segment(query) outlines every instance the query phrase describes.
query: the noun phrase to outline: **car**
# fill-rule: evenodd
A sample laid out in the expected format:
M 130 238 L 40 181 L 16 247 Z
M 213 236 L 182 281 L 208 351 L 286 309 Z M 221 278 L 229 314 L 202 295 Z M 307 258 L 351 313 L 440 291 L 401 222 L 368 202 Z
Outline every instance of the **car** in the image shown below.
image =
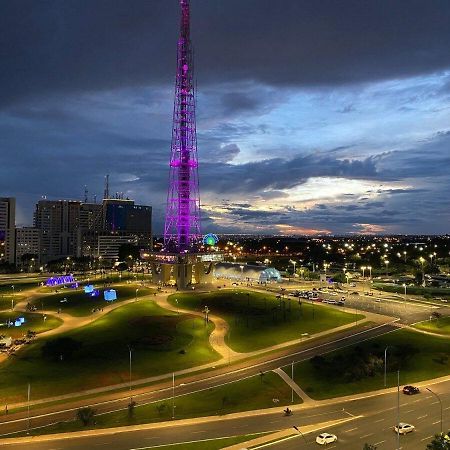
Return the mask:
M 237 282 L 233 282 L 232 285 L 234 286 L 238 286 L 238 283 Z
M 354 291 L 349 294 L 351 295 L 358 295 L 360 294 L 356 291 Z
M 352 287 L 356 287 L 356 283 L 351 283 L 350 286 Z
M 316 443 L 322 445 L 326 445 L 330 443 L 333 443 L 337 441 L 337 436 L 329 433 L 322 433 L 316 437 Z
M 397 427 L 397 425 L 394 426 L 394 430 L 396 434 L 397 433 L 403 435 L 411 432 L 415 430 L 415 428 L 413 425 L 400 422 Z
M 364 295 L 369 296 L 373 296 L 373 292 L 365 292 Z
M 338 302 L 336 300 L 332 299 L 327 299 L 322 301 L 324 302 L 322 303 L 331 304 L 337 304 Z
M 333 292 L 329 292 L 329 295 L 335 296 L 339 295 L 337 293 L 332 291 Z
M 346 297 L 342 296 L 340 300 L 340 301 L 345 302 L 346 301 Z
M 417 387 L 411 385 L 407 385 L 403 387 L 403 393 L 407 395 L 412 395 L 420 393 L 420 389 Z
M 344 306 L 345 305 L 345 301 L 339 300 L 337 303 L 338 306 Z

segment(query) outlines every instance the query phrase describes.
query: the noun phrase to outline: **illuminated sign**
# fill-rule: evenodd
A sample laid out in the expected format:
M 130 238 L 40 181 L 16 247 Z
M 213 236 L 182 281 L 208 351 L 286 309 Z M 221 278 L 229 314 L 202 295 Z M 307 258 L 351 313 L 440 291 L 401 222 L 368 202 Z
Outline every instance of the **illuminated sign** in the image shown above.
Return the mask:
M 84 286 L 84 292 L 87 294 L 92 293 L 94 290 L 94 286 L 91 284 Z
M 214 246 L 218 243 L 219 239 L 218 239 L 217 235 L 210 233 L 208 234 L 206 234 L 203 238 L 203 244 L 206 245 L 210 246 Z

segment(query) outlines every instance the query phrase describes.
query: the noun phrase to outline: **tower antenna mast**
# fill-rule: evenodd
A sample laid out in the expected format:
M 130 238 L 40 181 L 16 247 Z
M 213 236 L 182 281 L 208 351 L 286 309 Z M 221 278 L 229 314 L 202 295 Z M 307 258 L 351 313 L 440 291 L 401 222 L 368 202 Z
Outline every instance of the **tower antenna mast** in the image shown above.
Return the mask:
M 201 238 L 200 221 L 200 201 L 198 179 L 198 165 L 196 127 L 193 55 L 190 37 L 190 9 L 189 0 L 180 0 L 181 15 L 180 32 L 177 47 L 177 66 L 175 88 L 169 182 L 164 233 L 164 246 L 166 250 L 182 253 L 196 250 L 200 243 Z

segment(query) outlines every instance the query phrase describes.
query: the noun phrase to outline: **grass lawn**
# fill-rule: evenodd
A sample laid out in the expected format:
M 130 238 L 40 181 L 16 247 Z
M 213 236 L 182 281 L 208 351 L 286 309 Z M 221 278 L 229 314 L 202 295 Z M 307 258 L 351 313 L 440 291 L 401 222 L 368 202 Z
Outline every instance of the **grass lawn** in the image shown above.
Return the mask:
M 400 329 L 384 336 L 370 340 L 348 348 L 323 355 L 331 370 L 321 370 L 315 367 L 311 360 L 296 364 L 294 372 L 294 379 L 313 399 L 325 399 L 380 389 L 384 388 L 384 350 L 389 345 L 387 361 L 388 365 L 387 387 L 397 386 L 397 370 L 400 370 L 400 384 L 409 384 L 450 374 L 450 340 L 444 338 L 431 336 L 408 330 Z M 346 380 L 349 360 L 353 362 L 354 368 L 362 366 L 357 359 L 359 355 L 376 355 L 372 359 L 375 369 L 373 375 L 364 375 L 359 380 L 353 381 Z M 410 356 L 396 365 L 393 354 L 396 348 L 411 348 L 409 352 L 402 353 Z M 343 368 L 338 367 L 339 361 L 343 361 Z M 290 375 L 290 367 L 286 367 L 285 371 Z
M 129 378 L 129 344 L 132 348 L 132 370 L 133 380 L 168 373 L 214 361 L 221 357 L 211 348 L 208 339 L 214 325 L 205 326 L 203 320 L 186 315 L 179 315 L 160 308 L 151 301 L 139 301 L 117 309 L 86 326 L 57 336 L 59 337 L 71 337 L 82 347 L 61 361 L 58 355 L 54 358 L 43 358 L 41 349 L 47 340 L 56 340 L 56 337 L 39 340 L 0 365 L 0 390 L 4 399 L 10 402 L 17 402 L 25 399 L 27 381 L 31 382 L 33 399 L 52 396 L 126 382 Z
M 137 298 L 156 292 L 152 289 L 136 285 L 124 285 L 105 287 L 99 284 L 94 284 L 95 288 L 100 290 L 100 295 L 97 297 L 90 297 L 84 293 L 84 289 L 72 289 L 68 288 L 62 289 L 58 289 L 58 293 L 51 295 L 38 298 L 30 302 L 41 311 L 43 305 L 45 310 L 51 310 L 57 312 L 59 308 L 63 312 L 78 317 L 87 316 L 92 314 L 92 309 L 106 307 L 109 303 L 103 299 L 103 291 L 109 289 L 116 289 L 118 299 L 115 302 L 119 302 L 135 298 L 137 289 Z
M 450 336 L 450 315 L 445 317 L 441 317 L 438 319 L 434 319 L 430 321 L 422 322 L 414 325 L 415 328 L 426 331 L 447 336 Z
M 275 295 L 237 289 L 221 289 L 220 291 L 208 293 L 185 293 L 174 294 L 169 297 L 169 301 L 172 305 L 176 305 L 176 299 L 180 307 L 200 312 L 207 305 L 211 312 L 224 318 L 230 326 L 230 336 L 227 337 L 228 345 L 237 352 L 248 352 L 265 348 L 296 339 L 300 338 L 303 333 L 313 334 L 354 322 L 356 318 L 361 319 L 365 316 L 346 313 L 337 308 L 304 301 L 300 305 L 297 298 L 288 297 L 280 301 Z
M 278 375 L 272 372 L 267 372 L 262 377 L 258 375 L 240 381 L 175 398 L 175 418 L 180 419 L 218 415 L 251 410 L 269 408 L 279 405 L 281 415 L 283 406 L 291 403 L 291 389 Z M 129 417 L 127 410 L 104 414 L 95 417 L 96 425 L 88 428 L 106 428 L 172 420 L 172 398 L 166 400 L 135 407 L 133 417 Z M 41 430 L 36 430 L 36 434 L 74 431 L 85 429 L 78 421 L 60 423 Z M 301 399 L 295 395 L 294 399 L 295 403 L 302 403 Z M 279 402 L 273 402 L 276 398 Z
M 44 322 L 42 314 L 34 313 L 10 312 L 0 312 L 0 335 L 10 336 L 14 339 L 20 338 L 27 334 L 28 329 L 37 333 L 41 333 L 57 327 L 62 324 L 62 320 L 53 316 L 47 316 Z M 19 317 L 25 317 L 25 323 L 20 327 L 16 327 L 13 325 L 9 327 L 7 325 L 8 321 L 13 321 Z

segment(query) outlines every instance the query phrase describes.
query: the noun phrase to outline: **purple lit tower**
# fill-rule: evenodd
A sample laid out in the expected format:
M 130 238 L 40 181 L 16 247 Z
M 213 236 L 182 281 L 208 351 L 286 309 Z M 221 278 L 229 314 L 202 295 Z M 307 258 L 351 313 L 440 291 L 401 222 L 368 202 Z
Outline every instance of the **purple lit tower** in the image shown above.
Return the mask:
M 190 36 L 190 13 L 189 0 L 180 0 L 181 12 L 181 18 L 180 35 L 177 47 L 177 67 L 175 89 L 169 183 L 164 234 L 164 247 L 166 251 L 177 253 L 197 252 L 201 242 L 200 219 L 200 201 L 198 179 L 198 167 L 194 87 L 193 72 L 193 57 Z

